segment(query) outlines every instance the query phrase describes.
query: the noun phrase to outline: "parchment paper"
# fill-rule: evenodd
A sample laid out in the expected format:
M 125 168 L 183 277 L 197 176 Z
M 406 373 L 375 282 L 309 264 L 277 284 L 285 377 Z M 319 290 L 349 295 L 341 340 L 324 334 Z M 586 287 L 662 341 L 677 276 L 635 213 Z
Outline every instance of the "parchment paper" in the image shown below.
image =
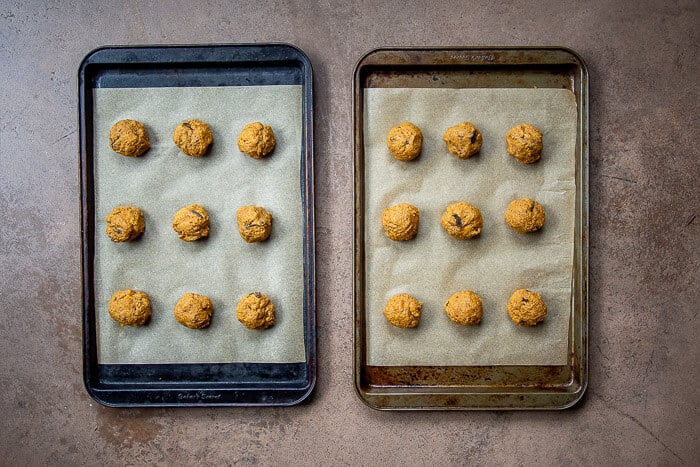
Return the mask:
M 299 174 L 302 136 L 301 86 L 252 86 L 248 87 L 204 87 L 96 89 L 94 122 L 95 160 L 95 299 L 98 339 L 98 359 L 100 363 L 155 363 L 304 362 L 302 216 Z M 121 327 L 108 316 L 107 305 L 114 291 L 129 288 L 144 291 L 151 297 L 153 315 L 148 325 L 139 328 Z M 115 153 L 109 148 L 108 135 L 113 123 L 127 117 L 144 122 L 153 147 L 140 158 L 128 158 Z M 276 306 L 276 324 L 265 332 L 247 330 L 236 320 L 235 307 L 242 295 L 258 290 L 268 295 Z M 146 230 L 141 239 L 127 243 L 113 243 L 104 232 L 106 215 L 118 205 L 135 205 L 145 212 Z M 198 159 L 183 155 L 172 141 L 172 133 L 177 124 L 192 117 L 207 122 L 215 135 L 208 155 Z M 247 244 L 239 237 L 235 217 L 237 208 L 246 204 L 262 205 L 274 215 L 271 238 L 265 243 Z M 172 309 L 186 291 L 208 295 L 215 308 L 210 328 L 190 330 L 175 321 Z M 171 226 L 175 211 L 192 203 L 202 204 L 209 212 L 211 221 L 210 238 L 194 242 L 180 241 Z M 236 138 L 245 124 L 257 120 L 273 126 L 277 147 L 266 159 L 252 160 L 238 151 Z
M 365 89 L 366 279 L 368 365 L 566 365 L 572 275 L 574 226 L 576 111 L 575 95 L 566 89 L 386 89 Z M 447 204 L 464 200 L 480 208 L 485 222 L 480 237 L 463 241 L 450 238 L 440 226 L 440 218 Z M 528 166 L 507 155 L 504 136 L 511 127 L 524 121 L 542 129 L 544 148 L 540 162 Z M 535 327 L 518 327 L 509 318 L 505 307 L 512 292 L 520 287 L 540 292 L 549 310 L 544 322 Z M 397 243 L 386 238 L 381 223 L 381 211 L 403 201 L 420 208 L 420 226 L 416 239 Z M 540 233 L 524 235 L 512 231 L 502 218 L 510 200 L 530 196 L 546 208 L 546 224 Z M 396 161 L 386 149 L 385 137 L 390 128 L 407 119 L 423 130 L 424 144 L 420 158 L 408 163 Z M 461 121 L 470 121 L 482 131 L 484 144 L 479 155 L 462 161 L 448 153 L 442 138 L 445 129 Z M 480 326 L 464 327 L 453 324 L 443 311 L 443 303 L 456 291 L 471 289 L 483 298 L 484 315 Z M 386 302 L 394 293 L 410 293 L 424 303 L 420 326 L 414 329 L 398 329 L 387 323 L 382 311 Z

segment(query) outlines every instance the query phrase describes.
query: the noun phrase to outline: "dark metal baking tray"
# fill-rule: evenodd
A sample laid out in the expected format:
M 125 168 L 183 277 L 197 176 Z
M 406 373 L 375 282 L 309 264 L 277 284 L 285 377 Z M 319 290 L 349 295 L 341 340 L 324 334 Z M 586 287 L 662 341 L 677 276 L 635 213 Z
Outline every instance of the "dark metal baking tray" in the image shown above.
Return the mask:
M 258 44 L 254 45 L 108 47 L 94 50 L 85 57 L 79 68 L 79 106 L 82 252 L 84 385 L 95 401 L 108 406 L 235 406 L 292 405 L 301 402 L 311 393 L 315 383 L 316 367 L 314 201 L 313 158 L 313 89 L 311 65 L 306 55 L 296 47 L 284 44 Z M 304 286 L 303 305 L 305 362 L 295 363 L 141 364 L 102 364 L 98 361 L 94 293 L 95 227 L 93 161 L 93 88 L 105 87 L 246 86 L 247 85 L 302 85 L 302 132 L 300 182 L 303 225 L 302 229 Z
M 354 336 L 353 375 L 355 388 L 360 398 L 372 408 L 385 410 L 448 409 L 562 409 L 572 406 L 582 397 L 587 385 L 588 363 L 588 312 L 587 293 L 588 271 L 588 72 L 581 57 L 569 49 L 553 47 L 541 48 L 449 48 L 390 48 L 373 50 L 361 58 L 355 68 L 353 94 L 355 196 L 354 201 Z M 365 248 L 364 119 L 364 90 L 372 87 L 399 88 L 563 88 L 574 92 L 577 106 L 577 129 L 575 175 L 576 184 L 574 248 L 568 364 L 559 366 L 371 366 L 367 364 L 365 285 Z

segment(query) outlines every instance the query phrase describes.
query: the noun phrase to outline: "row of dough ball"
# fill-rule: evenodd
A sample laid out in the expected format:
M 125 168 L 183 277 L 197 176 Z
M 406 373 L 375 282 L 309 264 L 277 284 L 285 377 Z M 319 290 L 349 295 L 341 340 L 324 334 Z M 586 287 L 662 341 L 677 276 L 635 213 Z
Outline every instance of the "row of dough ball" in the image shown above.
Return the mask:
M 151 147 L 148 133 L 143 123 L 129 118 L 116 122 L 110 129 L 109 137 L 110 147 L 117 153 L 130 157 L 137 157 L 142 155 Z M 213 134 L 208 124 L 197 119 L 189 119 L 179 124 L 175 129 L 173 135 L 173 143 L 185 154 L 192 157 L 203 157 L 213 141 Z M 274 133 L 271 127 L 258 122 L 253 122 L 245 125 L 239 136 L 237 144 L 240 151 L 253 158 L 260 158 L 264 157 L 273 151 L 276 143 Z
M 456 202 L 447 206 L 441 217 L 441 226 L 451 236 L 458 239 L 468 239 L 479 235 L 483 227 L 483 219 L 480 209 L 466 202 Z M 420 215 L 419 209 L 410 204 L 401 203 L 385 209 L 382 214 L 382 224 L 386 235 L 389 239 L 397 241 L 405 241 L 413 239 L 418 231 Z M 545 211 L 543 206 L 530 198 L 521 198 L 510 202 L 504 216 L 506 223 L 515 231 L 521 233 L 528 233 L 536 231 L 542 228 L 545 222 Z
M 542 134 L 540 130 L 534 126 L 526 123 L 522 123 L 508 130 L 505 138 L 507 152 L 519 161 L 528 164 L 534 163 L 540 159 L 543 147 Z M 387 134 L 386 143 L 391 154 L 400 161 L 409 161 L 417 158 L 422 149 L 423 135 L 419 127 L 410 122 L 403 122 L 391 129 Z M 480 151 L 483 141 L 482 135 L 476 126 L 469 122 L 462 122 L 447 129 L 443 136 L 449 152 L 460 159 L 467 159 Z
M 128 289 L 115 292 L 108 304 L 108 310 L 110 317 L 121 326 L 129 326 L 138 327 L 148 322 L 152 313 L 150 299 L 145 292 Z M 275 322 L 275 306 L 266 295 L 257 291 L 243 296 L 239 301 L 236 307 L 236 317 L 247 329 L 263 330 L 273 326 Z M 175 305 L 173 312 L 177 322 L 191 329 L 201 329 L 209 326 L 213 312 L 213 306 L 211 301 L 207 296 L 194 293 L 185 293 Z
M 139 208 L 132 206 L 120 206 L 113 209 L 106 217 L 106 233 L 113 242 L 122 242 L 131 241 L 142 235 L 145 230 L 145 221 L 143 212 Z M 197 240 L 209 236 L 210 222 L 209 214 L 203 206 L 196 204 L 192 204 L 177 211 L 173 218 L 172 227 L 180 239 L 188 242 Z M 269 239 L 272 226 L 272 216 L 265 208 L 258 206 L 241 206 L 236 213 L 236 217 L 239 233 L 242 239 L 248 243 L 260 242 Z
M 539 293 L 523 289 L 518 289 L 511 295 L 506 308 L 511 319 L 515 324 L 533 326 L 543 321 L 547 313 L 547 307 Z M 482 300 L 476 293 L 470 290 L 455 292 L 443 305 L 444 310 L 451 321 L 459 325 L 467 326 L 480 324 L 483 316 Z M 393 296 L 389 299 L 384 309 L 384 314 L 388 322 L 394 326 L 401 328 L 414 328 L 419 326 L 423 304 L 410 294 L 402 293 Z

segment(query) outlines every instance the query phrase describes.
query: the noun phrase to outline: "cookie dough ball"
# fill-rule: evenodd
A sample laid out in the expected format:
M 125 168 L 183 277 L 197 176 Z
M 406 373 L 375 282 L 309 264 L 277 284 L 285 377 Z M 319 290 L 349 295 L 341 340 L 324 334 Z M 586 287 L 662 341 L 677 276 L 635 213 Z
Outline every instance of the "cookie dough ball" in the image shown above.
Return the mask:
M 403 122 L 390 130 L 387 135 L 386 140 L 387 146 L 392 155 L 397 159 L 401 161 L 409 161 L 415 159 L 420 153 L 422 148 L 423 138 L 421 130 L 416 126 L 409 122 Z
M 264 330 L 275 324 L 275 309 L 274 305 L 266 295 L 256 291 L 246 295 L 238 302 L 236 309 L 236 315 L 238 320 L 247 328 L 253 330 Z
M 407 203 L 401 203 L 384 210 L 382 214 L 382 224 L 386 235 L 389 239 L 397 241 L 405 241 L 414 238 L 417 232 L 419 225 L 419 209 Z
M 201 121 L 195 119 L 191 119 L 183 122 L 176 127 L 173 136 L 173 141 L 181 151 L 187 155 L 194 157 L 201 157 L 206 153 L 208 148 L 213 141 L 213 133 L 207 124 Z
M 526 123 L 522 123 L 510 129 L 506 136 L 507 152 L 521 162 L 528 164 L 536 162 L 540 159 L 543 147 L 542 134 L 539 129 Z
M 458 239 L 468 239 L 479 235 L 483 226 L 483 219 L 480 210 L 476 207 L 466 202 L 459 202 L 448 205 L 441 218 L 441 224 L 444 230 L 451 236 Z
M 520 233 L 527 233 L 536 231 L 542 228 L 545 222 L 545 211 L 543 206 L 530 198 L 521 198 L 510 202 L 504 216 L 506 223 L 514 230 Z
M 276 142 L 272 128 L 259 122 L 254 122 L 246 125 L 241 132 L 238 139 L 238 147 L 241 152 L 252 158 L 261 158 L 272 152 L 275 147 Z
M 150 142 L 146 128 L 141 122 L 129 119 L 117 121 L 112 127 L 109 134 L 110 147 L 116 152 L 125 156 L 132 157 L 140 156 L 150 148 Z
M 174 316 L 179 323 L 191 329 L 200 329 L 210 325 L 213 308 L 211 300 L 206 296 L 194 293 L 185 293 L 177 303 L 174 309 Z
M 461 325 L 475 325 L 480 323 L 483 315 L 482 299 L 477 294 L 469 290 L 465 290 L 453 294 L 444 304 L 444 310 L 452 322 Z
M 113 209 L 106 217 L 106 232 L 113 242 L 125 242 L 133 240 L 139 237 L 145 231 L 145 225 L 144 214 L 139 208 L 131 206 L 121 206 Z
M 462 122 L 454 126 L 448 128 L 443 135 L 443 139 L 447 145 L 448 151 L 455 156 L 462 159 L 466 159 L 479 152 L 482 146 L 483 139 L 481 134 L 477 128 L 470 122 Z
M 122 327 L 127 325 L 137 327 L 146 323 L 149 319 L 151 315 L 151 307 L 150 300 L 147 294 L 143 292 L 128 289 L 115 292 L 110 301 L 108 307 L 109 315 Z
M 209 216 L 205 208 L 197 204 L 193 204 L 180 209 L 175 215 L 172 224 L 173 229 L 178 233 L 178 237 L 183 240 L 188 242 L 198 240 L 209 235 L 209 225 L 210 221 Z
M 265 208 L 258 206 L 243 206 L 238 209 L 236 214 L 238 227 L 241 238 L 248 243 L 265 241 L 269 238 L 272 226 L 272 216 Z
M 513 322 L 517 324 L 521 324 L 533 326 L 544 320 L 547 313 L 547 308 L 539 293 L 530 291 L 525 289 L 517 289 L 511 296 L 507 305 L 507 311 Z
M 388 322 L 393 325 L 400 328 L 414 328 L 418 326 L 420 322 L 422 303 L 409 294 L 402 293 L 393 296 L 389 299 L 384 309 L 385 316 Z

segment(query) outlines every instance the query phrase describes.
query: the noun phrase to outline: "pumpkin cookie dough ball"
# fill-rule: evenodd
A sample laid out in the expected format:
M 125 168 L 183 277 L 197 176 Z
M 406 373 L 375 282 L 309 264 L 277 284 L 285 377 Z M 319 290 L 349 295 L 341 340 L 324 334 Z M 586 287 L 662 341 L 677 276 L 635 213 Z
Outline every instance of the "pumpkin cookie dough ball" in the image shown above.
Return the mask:
M 477 128 L 470 122 L 462 122 L 454 126 L 448 128 L 443 135 L 443 139 L 447 145 L 448 151 L 455 156 L 462 159 L 466 159 L 479 152 L 482 146 L 483 139 L 481 134 Z
M 401 161 L 409 161 L 415 159 L 420 153 L 422 148 L 423 138 L 421 130 L 416 126 L 409 122 L 403 122 L 390 130 L 387 135 L 386 140 L 387 146 L 392 155 L 397 159 Z
M 243 206 L 238 209 L 236 214 L 238 227 L 241 238 L 248 243 L 260 242 L 268 239 L 270 235 L 272 224 L 272 216 L 265 208 L 258 206 Z
M 528 164 L 536 162 L 540 159 L 543 147 L 542 134 L 539 129 L 526 123 L 522 123 L 510 129 L 506 136 L 507 152 L 521 162 Z
M 144 214 L 140 209 L 132 206 L 121 206 L 113 209 L 106 217 L 106 232 L 113 242 L 125 242 L 133 240 L 140 236 L 144 232 L 145 228 Z
M 458 239 L 469 239 L 480 234 L 483 226 L 483 218 L 480 210 L 476 207 L 466 202 L 459 202 L 448 205 L 441 218 L 441 224 L 445 231 L 451 236 Z
M 213 133 L 207 124 L 201 121 L 195 119 L 191 119 L 183 122 L 176 127 L 173 136 L 173 141 L 181 151 L 187 155 L 194 157 L 201 157 L 206 153 L 209 146 L 213 141 Z
M 150 300 L 147 294 L 143 292 L 128 289 L 115 292 L 110 301 L 108 307 L 109 315 L 122 327 L 127 325 L 137 327 L 146 323 L 149 319 L 151 315 L 151 307 Z
M 236 309 L 236 315 L 238 320 L 247 328 L 253 330 L 264 330 L 274 325 L 275 321 L 274 305 L 266 295 L 256 291 L 246 295 L 238 302 Z
M 444 304 L 444 310 L 452 322 L 461 325 L 475 325 L 480 323 L 483 315 L 482 299 L 477 294 L 469 290 L 465 290 L 453 294 Z
M 544 320 L 547 313 L 547 308 L 539 293 L 530 291 L 525 289 L 517 289 L 511 296 L 507 305 L 507 311 L 513 322 L 517 324 L 521 324 L 533 326 Z
M 385 316 L 388 322 L 393 325 L 400 328 L 414 328 L 418 326 L 420 322 L 422 303 L 409 294 L 402 293 L 393 296 L 389 299 L 384 309 Z
M 261 158 L 272 152 L 275 147 L 276 142 L 272 128 L 259 122 L 254 122 L 246 125 L 241 132 L 238 139 L 238 147 L 241 152 L 252 158 Z
M 521 198 L 510 202 L 504 216 L 506 223 L 514 230 L 520 233 L 527 233 L 536 231 L 542 228 L 545 222 L 545 211 L 543 206 L 530 198 Z
M 150 147 L 150 142 L 146 128 L 141 122 L 129 119 L 117 121 L 112 127 L 109 134 L 110 147 L 116 152 L 125 156 L 132 157 L 138 157 L 147 151 Z
M 209 235 L 209 216 L 205 208 L 197 204 L 193 204 L 180 209 L 175 215 L 172 224 L 173 229 L 178 233 L 178 237 L 183 240 L 188 242 L 198 240 Z
M 213 306 L 211 300 L 206 296 L 194 293 L 185 293 L 177 303 L 174 309 L 174 316 L 179 323 L 191 329 L 200 329 L 209 326 L 213 310 Z
M 386 235 L 389 239 L 397 241 L 405 241 L 414 238 L 417 232 L 419 225 L 419 209 L 407 203 L 401 203 L 384 210 L 382 214 L 382 224 Z

